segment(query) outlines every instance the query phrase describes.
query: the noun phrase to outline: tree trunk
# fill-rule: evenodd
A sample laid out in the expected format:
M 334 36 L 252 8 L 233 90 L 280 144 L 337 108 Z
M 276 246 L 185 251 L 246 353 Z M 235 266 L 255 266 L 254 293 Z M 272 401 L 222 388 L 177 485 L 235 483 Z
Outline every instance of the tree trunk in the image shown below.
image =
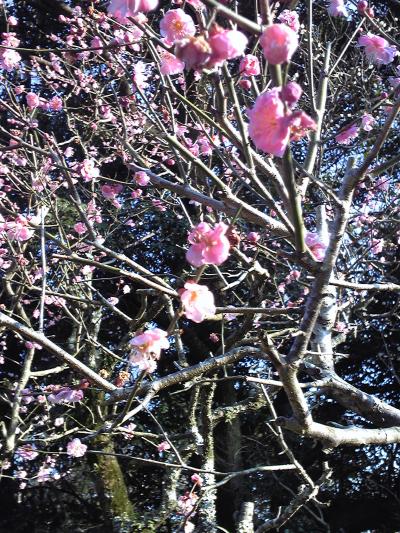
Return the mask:
M 129 498 L 128 492 L 121 468 L 116 457 L 111 455 L 105 455 L 97 454 L 95 458 L 96 487 L 106 521 L 104 525 L 108 528 L 107 531 L 118 533 L 131 533 L 134 531 L 141 531 L 139 518 Z M 97 436 L 94 442 L 97 450 L 107 453 L 114 453 L 114 447 L 112 439 L 109 435 L 104 434 Z

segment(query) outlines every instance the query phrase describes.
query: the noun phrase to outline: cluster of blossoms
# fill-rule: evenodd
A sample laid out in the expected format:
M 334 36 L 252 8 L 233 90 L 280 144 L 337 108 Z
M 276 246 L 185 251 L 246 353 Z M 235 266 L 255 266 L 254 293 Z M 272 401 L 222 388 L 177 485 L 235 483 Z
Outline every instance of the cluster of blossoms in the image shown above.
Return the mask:
M 123 23 L 129 22 L 127 17 L 133 17 L 139 13 L 145 13 L 153 10 L 157 8 L 158 4 L 158 0 L 111 0 L 110 4 L 108 8 L 108 13 L 112 16 L 118 20 Z
M 298 16 L 297 12 L 286 9 L 282 11 L 278 17 L 279 22 L 283 23 L 290 27 L 294 32 L 298 33 L 300 26 L 299 16 Z
M 83 390 L 79 389 L 72 389 L 69 387 L 61 387 L 54 390 L 48 397 L 48 402 L 55 404 L 81 402 L 84 396 Z
M 3 33 L 2 38 L 1 45 L 7 48 L 0 49 L 0 68 L 4 69 L 9 72 L 10 72 L 16 68 L 21 60 L 21 56 L 14 48 L 18 47 L 20 43 L 20 40 L 16 38 L 16 33 Z
M 283 87 L 276 87 L 261 94 L 257 98 L 252 109 L 248 110 L 249 122 L 249 135 L 258 149 L 275 156 L 282 157 L 289 142 L 300 140 L 309 130 L 317 128 L 314 120 L 302 111 L 293 109 L 302 95 L 302 88 L 295 82 L 290 82 Z M 298 46 L 298 34 L 299 26 L 297 13 L 286 10 L 281 13 L 279 18 L 283 23 L 269 25 L 260 37 L 260 41 L 265 59 L 272 65 L 280 65 L 290 61 Z
M 33 460 L 39 455 L 34 444 L 26 444 L 17 448 L 16 452 L 16 456 L 21 459 L 30 461 Z
M 347 145 L 353 140 L 358 137 L 359 133 L 359 128 L 356 124 L 352 124 L 352 125 L 342 131 L 335 136 L 335 140 L 340 144 Z M 368 132 L 372 130 L 376 122 L 375 118 L 371 114 L 365 113 L 361 119 L 361 127 L 363 130 Z
M 209 35 L 207 39 L 202 35 L 197 36 L 189 35 L 183 39 L 175 41 L 175 56 L 185 65 L 187 69 L 201 70 L 206 68 L 209 69 L 220 66 L 225 60 L 229 60 L 241 56 L 244 52 L 248 41 L 246 37 L 242 32 L 235 30 L 228 30 L 214 24 L 210 30 Z
M 330 16 L 337 17 L 348 17 L 348 12 L 344 0 L 330 0 L 328 8 L 328 12 Z M 360 14 L 372 18 L 374 17 L 374 12 L 373 8 L 369 7 L 367 0 L 360 0 L 357 5 L 357 9 Z
M 22 215 L 18 215 L 14 220 L 5 221 L 0 214 L 0 232 L 4 232 L 8 239 L 20 242 L 24 242 L 30 239 L 34 234 L 34 230 L 28 225 L 31 223 L 37 224 L 39 220 L 35 217 L 26 218 Z
M 235 30 L 228 30 L 214 24 L 210 30 L 207 39 L 202 35 L 196 36 L 196 28 L 193 18 L 180 8 L 167 10 L 160 22 L 160 32 L 167 47 L 175 46 L 174 54 L 160 47 L 158 49 L 161 62 L 160 68 L 162 74 L 171 75 L 183 72 L 184 68 L 199 70 L 206 68 L 213 68 L 220 65 L 226 60 L 232 59 L 242 55 L 247 45 L 248 40 L 242 32 Z M 159 0 L 112 0 L 107 12 L 121 22 L 128 23 L 130 17 L 136 17 L 140 14 L 156 9 Z
M 161 53 L 161 72 L 165 74 L 175 74 L 183 71 L 185 67 L 189 69 L 201 70 L 205 68 L 213 68 L 220 65 L 226 60 L 232 59 L 242 55 L 247 45 L 247 38 L 242 32 L 235 30 L 228 30 L 214 24 L 210 30 L 207 39 L 203 35 L 195 36 L 196 29 L 193 19 L 180 8 L 167 11 L 160 23 L 160 32 L 168 46 L 175 45 L 175 54 L 163 51 Z
M 63 103 L 61 98 L 57 96 L 52 97 L 49 101 L 32 92 L 28 92 L 26 95 L 26 102 L 29 109 L 33 110 L 39 107 L 46 111 L 61 111 L 63 108 Z
M 161 350 L 169 348 L 169 342 L 167 338 L 167 332 L 164 331 L 158 328 L 154 328 L 136 336 L 128 343 L 132 346 L 132 349 L 130 360 L 141 370 L 150 373 L 154 372 L 156 368 L 156 361 L 160 358 Z
M 358 46 L 363 47 L 367 58 L 373 63 L 377 65 L 386 65 L 392 63 L 398 52 L 395 46 L 390 46 L 387 40 L 377 35 L 368 32 L 367 34 L 360 37 L 358 41 Z

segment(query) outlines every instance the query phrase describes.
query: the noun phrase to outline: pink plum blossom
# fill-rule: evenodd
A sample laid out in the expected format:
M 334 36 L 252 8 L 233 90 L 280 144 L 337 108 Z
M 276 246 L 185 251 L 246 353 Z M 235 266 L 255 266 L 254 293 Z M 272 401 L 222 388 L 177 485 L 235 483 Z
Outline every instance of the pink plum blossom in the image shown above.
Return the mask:
M 196 493 L 187 491 L 184 495 L 179 497 L 178 500 L 178 506 L 181 514 L 185 516 L 190 515 L 193 511 L 198 499 L 198 495 Z
M 102 221 L 101 213 L 100 209 L 96 206 L 95 200 L 93 199 L 88 203 L 87 208 L 87 216 L 88 220 L 92 222 L 101 223 Z
M 191 476 L 191 480 L 194 484 L 199 486 L 200 487 L 202 486 L 203 482 L 203 480 L 201 476 L 195 473 Z
M 300 27 L 299 17 L 297 13 L 297 12 L 285 9 L 278 17 L 279 22 L 285 24 L 290 28 L 297 33 L 299 31 Z
M 133 423 L 129 423 L 126 427 L 121 428 L 122 431 L 123 429 L 123 435 L 125 439 L 130 440 L 134 437 L 134 430 L 136 429 L 137 425 Z
M 52 476 L 52 469 L 43 464 L 44 465 L 41 465 L 37 473 L 37 481 L 38 483 L 42 483 L 46 482 L 50 480 Z
M 79 438 L 75 438 L 67 444 L 67 454 L 72 457 L 78 458 L 84 456 L 87 450 L 87 445 L 86 445 L 81 442 Z
M 174 53 L 180 60 L 184 62 L 187 69 L 200 70 L 205 67 L 210 60 L 212 52 L 211 46 L 202 35 L 197 37 L 190 37 L 176 43 Z
M 4 69 L 8 72 L 10 72 L 16 68 L 21 60 L 22 59 L 19 53 L 12 48 L 18 47 L 20 43 L 20 40 L 16 38 L 16 34 L 11 32 L 11 33 L 2 33 L 3 40 L 1 41 L 1 45 L 8 48 L 0 49 L 0 68 Z
M 39 455 L 34 444 L 27 444 L 22 446 L 21 446 L 16 450 L 16 454 L 19 458 L 30 461 L 33 460 Z
M 169 43 L 173 43 L 194 35 L 196 32 L 195 24 L 191 16 L 187 14 L 180 8 L 178 8 L 166 12 L 160 23 L 160 33 Z
M 229 240 L 225 235 L 229 227 L 222 222 L 216 224 L 212 229 L 209 224 L 205 222 L 200 222 L 189 234 L 188 241 L 191 245 L 186 254 L 187 261 L 193 266 L 197 267 L 207 264 L 221 265 L 228 257 L 230 248 Z
M 365 34 L 360 37 L 358 41 L 358 47 L 365 47 L 365 53 L 368 59 L 373 63 L 378 65 L 385 64 L 385 65 L 390 64 L 398 53 L 396 47 L 390 46 L 387 40 L 382 37 L 370 33 Z
M 260 64 L 257 56 L 250 54 L 246 54 L 242 59 L 239 66 L 239 71 L 242 75 L 247 76 L 258 76 L 260 73 Z
M 248 41 L 247 37 L 242 32 L 235 30 L 228 30 L 221 28 L 218 26 L 214 26 L 208 42 L 211 47 L 212 51 L 211 63 L 210 66 L 217 66 L 221 64 L 226 60 L 233 59 L 242 55 L 247 45 Z
M 62 387 L 62 388 L 54 392 L 48 396 L 49 403 L 59 404 L 62 403 L 70 403 L 79 402 L 83 400 L 84 394 L 82 390 L 78 389 L 72 389 L 68 387 Z
M 110 200 L 117 209 L 121 208 L 121 204 L 117 201 L 116 197 L 121 193 L 123 189 L 123 185 L 121 184 L 106 184 L 100 187 L 102 188 L 100 189 L 102 194 L 105 198 Z
M 100 171 L 95 165 L 95 161 L 91 159 L 86 159 L 81 163 L 80 168 L 80 173 L 83 178 L 85 182 L 88 182 L 99 177 L 100 173 Z
M 298 83 L 291 81 L 286 84 L 286 85 L 282 87 L 281 93 L 281 97 L 284 102 L 288 104 L 289 107 L 294 107 L 297 103 L 301 96 L 303 91 L 301 87 Z
M 42 350 L 42 346 L 34 342 L 28 341 L 27 340 L 24 344 L 27 349 L 33 349 Z
M 336 134 L 335 140 L 340 144 L 348 145 L 354 139 L 358 136 L 359 132 L 359 128 L 354 124 L 347 129 L 341 132 L 337 135 Z
M 400 87 L 400 77 L 394 77 L 390 76 L 389 78 L 388 76 L 388 80 L 392 88 L 393 87 L 394 89 L 398 89 L 396 88 Z
M 209 340 L 214 343 L 218 343 L 219 342 L 219 338 L 218 334 L 217 334 L 214 332 L 209 335 Z
M 136 189 L 131 192 L 131 197 L 134 199 L 138 199 L 143 193 L 144 192 L 140 189 Z
M 169 342 L 167 338 L 167 332 L 164 331 L 158 328 L 154 328 L 134 337 L 129 343 L 132 346 L 131 361 L 139 367 L 139 369 L 151 373 L 156 369 L 156 360 L 160 359 L 161 349 L 169 349 Z
M 146 172 L 142 171 L 139 171 L 135 173 L 134 177 L 134 181 L 140 186 L 147 186 L 150 181 L 150 178 Z
M 28 92 L 26 96 L 26 99 L 28 107 L 32 109 L 38 107 L 40 100 L 38 95 L 32 92 Z
M 382 253 L 384 244 L 384 240 L 382 239 L 374 239 L 376 238 L 372 239 L 372 245 L 371 252 L 375 255 Z
M 10 240 L 14 240 L 20 242 L 24 242 L 30 239 L 34 234 L 34 230 L 29 228 L 27 218 L 19 214 L 14 221 L 10 221 L 5 224 L 5 228 L 7 231 L 7 236 Z
M 96 50 L 92 50 L 94 54 L 98 54 L 99 56 L 102 52 L 102 49 L 103 45 L 102 41 L 99 36 L 95 36 L 91 41 L 90 44 L 90 48 L 94 49 L 98 49 Z
M 160 48 L 159 53 L 161 61 L 160 66 L 160 70 L 161 74 L 166 75 L 173 75 L 178 74 L 183 72 L 185 67 L 185 63 L 174 55 L 165 50 Z
M 166 441 L 162 441 L 157 447 L 158 452 L 161 453 L 170 449 L 172 449 L 171 448 L 170 444 Z
M 200 0 L 186 0 L 187 3 L 193 6 L 194 9 L 199 12 L 203 11 L 205 8 L 205 7 L 204 3 Z M 177 1 L 176 3 L 178 3 Z
M 108 9 L 108 14 L 113 17 L 122 22 L 126 22 L 128 17 L 132 17 L 139 12 L 147 12 L 155 9 L 158 5 L 158 0 L 111 0 Z
M 206 316 L 215 315 L 216 310 L 213 293 L 206 286 L 200 285 L 194 282 L 189 281 L 185 283 L 184 288 L 180 294 L 180 298 L 183 306 L 186 317 L 195 322 L 198 323 L 202 322 Z
M 295 31 L 285 24 L 272 24 L 266 28 L 260 38 L 260 43 L 263 49 L 264 56 L 269 63 L 275 65 L 284 63 L 289 61 L 298 47 L 298 37 Z
M 365 0 L 360 0 L 357 5 L 358 12 L 362 15 L 369 16 L 370 18 L 374 18 L 374 12 L 373 8 L 369 7 L 368 2 Z
M 339 17 L 342 16 L 347 17 L 348 13 L 346 7 L 344 3 L 344 0 L 330 0 L 330 4 L 328 8 L 328 14 L 335 17 Z
M 10 72 L 17 67 L 19 62 L 21 61 L 21 57 L 19 53 L 12 49 L 2 49 L 0 52 L 0 67 Z
M 61 111 L 63 108 L 63 103 L 61 98 L 57 96 L 55 96 L 51 98 L 49 102 L 49 106 L 52 111 Z
M 297 270 L 292 270 L 287 277 L 287 281 L 295 281 L 299 279 L 301 275 L 301 272 Z
M 246 237 L 249 242 L 253 244 L 254 244 L 258 242 L 260 238 L 260 234 L 257 232 L 249 232 Z
M 26 388 L 21 391 L 22 401 L 25 404 L 29 404 L 35 401 L 34 395 L 33 397 L 29 388 Z
M 320 262 L 324 260 L 326 251 L 328 244 L 325 240 L 321 238 L 319 234 L 315 232 L 307 232 L 305 240 L 306 245 L 309 247 L 316 261 Z
M 278 88 L 273 89 L 263 93 L 258 96 L 252 109 L 248 111 L 249 121 L 249 135 L 257 148 L 263 151 L 282 158 L 290 138 L 290 130 L 288 124 L 283 120 L 285 117 L 285 108 L 280 96 L 280 92 Z
M 315 130 L 317 126 L 316 122 L 303 111 L 294 111 L 286 120 L 290 127 L 290 141 L 298 141 L 306 135 L 309 130 Z
M 252 85 L 250 80 L 245 78 L 241 78 L 238 83 L 240 87 L 247 91 L 250 90 Z
M 87 232 L 87 228 L 85 224 L 83 222 L 79 222 L 74 225 L 74 230 L 80 235 L 82 235 Z
M 366 131 L 371 131 L 376 121 L 372 115 L 366 113 L 366 114 L 363 115 L 362 120 L 362 128 Z

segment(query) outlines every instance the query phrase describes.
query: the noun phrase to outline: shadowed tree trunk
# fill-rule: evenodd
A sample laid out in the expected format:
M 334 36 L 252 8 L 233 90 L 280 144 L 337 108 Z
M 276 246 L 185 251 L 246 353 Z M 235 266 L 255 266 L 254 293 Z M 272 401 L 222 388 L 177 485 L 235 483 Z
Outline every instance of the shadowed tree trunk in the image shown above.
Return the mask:
M 96 454 L 94 462 L 96 490 L 101 501 L 101 506 L 103 510 L 106 521 L 105 526 L 110 531 L 121 533 L 129 533 L 140 530 L 140 517 L 136 514 L 133 506 L 130 500 L 123 474 L 117 458 L 111 455 L 107 455 Z M 96 437 L 94 443 L 96 450 L 111 454 L 115 452 L 112 437 L 104 434 Z

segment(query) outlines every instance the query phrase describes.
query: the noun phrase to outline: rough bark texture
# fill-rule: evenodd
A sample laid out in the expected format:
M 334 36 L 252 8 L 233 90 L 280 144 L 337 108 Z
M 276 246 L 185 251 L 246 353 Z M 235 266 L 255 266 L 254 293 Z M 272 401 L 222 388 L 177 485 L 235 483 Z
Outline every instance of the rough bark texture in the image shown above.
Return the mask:
M 122 471 L 117 458 L 111 455 L 102 455 L 98 454 L 95 460 L 96 486 L 106 520 L 105 526 L 111 531 L 117 533 L 130 533 L 133 531 L 144 531 L 139 529 L 140 523 L 139 519 L 130 500 Z M 106 452 L 107 454 L 115 452 L 112 440 L 109 435 L 103 434 L 97 437 L 95 443 L 97 449 Z

